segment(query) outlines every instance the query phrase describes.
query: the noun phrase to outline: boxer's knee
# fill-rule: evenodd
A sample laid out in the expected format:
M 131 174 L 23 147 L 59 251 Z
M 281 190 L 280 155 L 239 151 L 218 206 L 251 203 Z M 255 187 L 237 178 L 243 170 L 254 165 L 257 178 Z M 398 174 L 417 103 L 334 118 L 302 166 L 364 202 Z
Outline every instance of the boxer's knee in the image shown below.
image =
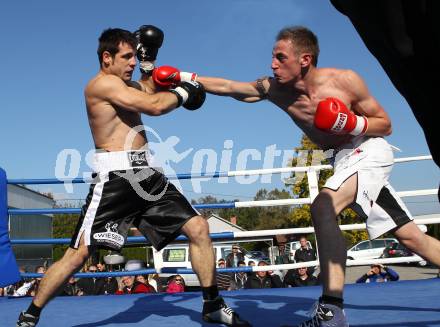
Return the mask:
M 209 240 L 209 226 L 207 222 L 203 217 L 199 216 L 194 216 L 196 217 L 191 218 L 184 226 L 182 230 L 187 236 L 191 242 L 202 242 L 208 240 Z
M 412 251 L 417 252 L 424 249 L 429 243 L 428 236 L 423 233 L 417 226 L 414 222 L 409 222 L 403 226 L 398 229 L 395 233 L 395 235 L 403 245 Z
M 64 263 L 69 265 L 70 266 L 74 269 L 81 267 L 86 261 L 89 257 L 90 256 L 90 252 L 87 246 L 83 245 L 81 245 L 78 249 L 68 248 L 64 255 L 62 259 Z
M 312 204 L 310 210 L 313 223 L 315 226 L 324 223 L 326 219 L 329 219 L 329 216 L 336 216 L 333 199 L 330 194 L 324 190 L 315 198 Z

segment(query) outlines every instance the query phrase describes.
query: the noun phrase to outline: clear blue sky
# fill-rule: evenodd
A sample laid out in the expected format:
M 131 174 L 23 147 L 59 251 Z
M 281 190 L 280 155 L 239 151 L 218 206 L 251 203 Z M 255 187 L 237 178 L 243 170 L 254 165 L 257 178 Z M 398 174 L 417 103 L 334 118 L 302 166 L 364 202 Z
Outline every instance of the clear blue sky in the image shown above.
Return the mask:
M 271 50 L 277 31 L 286 25 L 305 25 L 316 33 L 320 41 L 321 53 L 318 65 L 353 69 L 363 76 L 371 91 L 388 112 L 393 122 L 394 132 L 388 139 L 390 143 L 402 149 L 395 157 L 429 154 L 422 131 L 405 101 L 395 89 L 373 56 L 369 53 L 349 21 L 335 10 L 328 1 L 263 0 L 185 1 L 49 1 L 18 1 L 5 2 L 0 13 L 0 27 L 2 31 L 1 70 L 1 108 L 0 133 L 1 145 L 0 164 L 7 172 L 9 178 L 34 178 L 53 177 L 58 153 L 67 148 L 77 149 L 83 157 L 93 147 L 84 106 L 83 89 L 88 80 L 98 72 L 97 39 L 104 28 L 119 27 L 132 30 L 143 24 L 152 24 L 162 28 L 165 34 L 164 46 L 159 50 L 158 65 L 171 65 L 206 76 L 218 76 L 247 81 L 270 74 Z M 246 104 L 222 97 L 208 96 L 204 107 L 195 113 L 180 109 L 161 117 L 144 117 L 144 123 L 157 131 L 163 140 L 176 135 L 180 140 L 175 149 L 180 152 L 193 148 L 193 152 L 186 158 L 171 167 L 177 172 L 189 172 L 193 163 L 194 154 L 201 149 L 212 149 L 220 155 L 226 139 L 234 141 L 231 171 L 236 169 L 236 157 L 241 150 L 251 148 L 263 153 L 266 147 L 275 144 L 277 149 L 288 150 L 299 144 L 301 132 L 283 112 L 270 103 Z M 437 188 L 440 175 L 437 167 L 431 162 L 396 165 L 391 181 L 397 190 Z M 261 186 L 269 189 L 282 186 L 279 177 L 274 176 L 272 183 L 242 185 L 233 181 L 223 185 L 215 181 L 202 183 L 202 194 L 194 193 L 191 184 L 182 183 L 188 199 L 213 194 L 218 198 L 249 200 Z M 75 186 L 70 198 L 84 198 L 86 191 L 85 186 Z M 43 186 L 38 190 L 62 193 L 62 188 Z M 263 166 L 262 161 L 248 162 L 247 168 L 257 169 Z M 281 158 L 274 162 L 274 167 L 281 167 Z M 434 202 L 432 197 L 427 200 L 426 207 Z M 83 164 L 80 172 L 90 170 Z

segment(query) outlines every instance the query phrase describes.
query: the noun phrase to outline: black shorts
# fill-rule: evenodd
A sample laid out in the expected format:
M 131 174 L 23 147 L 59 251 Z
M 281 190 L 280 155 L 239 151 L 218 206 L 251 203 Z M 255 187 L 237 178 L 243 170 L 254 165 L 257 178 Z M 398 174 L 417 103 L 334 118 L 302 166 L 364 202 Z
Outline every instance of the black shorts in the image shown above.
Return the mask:
M 85 244 L 88 246 L 118 250 L 123 247 L 130 227 L 134 225 L 146 237 L 157 250 L 161 249 L 178 236 L 183 225 L 191 218 L 199 214 L 176 188 L 161 172 L 153 168 L 143 168 L 102 172 L 94 176 L 95 180 L 91 186 L 80 216 L 77 226 L 71 241 L 70 247 L 78 248 L 81 236 L 84 235 Z

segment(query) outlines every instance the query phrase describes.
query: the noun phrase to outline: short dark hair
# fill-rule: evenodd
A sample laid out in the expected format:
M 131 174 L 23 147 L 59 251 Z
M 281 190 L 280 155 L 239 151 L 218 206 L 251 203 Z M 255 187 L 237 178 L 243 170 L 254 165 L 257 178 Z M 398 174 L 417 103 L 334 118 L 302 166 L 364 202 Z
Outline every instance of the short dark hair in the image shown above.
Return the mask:
M 307 28 L 303 26 L 290 26 L 282 29 L 278 34 L 276 38 L 277 41 L 284 40 L 290 40 L 298 51 L 297 51 L 296 55 L 299 55 L 305 52 L 309 52 L 312 56 L 312 64 L 316 67 L 318 62 L 319 52 L 319 44 L 317 36 L 313 32 Z
M 99 43 L 97 52 L 100 64 L 102 66 L 102 56 L 105 51 L 107 51 L 114 57 L 119 50 L 119 43 L 126 43 L 133 47 L 135 50 L 137 46 L 137 40 L 134 34 L 130 31 L 118 28 L 110 28 L 105 30 L 104 30 L 99 38 Z

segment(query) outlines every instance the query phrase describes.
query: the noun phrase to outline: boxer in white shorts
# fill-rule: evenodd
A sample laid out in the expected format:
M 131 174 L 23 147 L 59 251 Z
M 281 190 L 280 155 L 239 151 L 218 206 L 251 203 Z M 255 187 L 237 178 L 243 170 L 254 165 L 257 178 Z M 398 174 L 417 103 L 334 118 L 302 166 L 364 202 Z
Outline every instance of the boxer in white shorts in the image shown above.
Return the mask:
M 213 77 L 197 77 L 196 80 L 204 85 L 206 91 L 213 94 L 230 97 L 249 103 L 268 100 L 284 111 L 295 124 L 316 144 L 323 150 L 336 149 L 335 174 L 320 192 L 311 206 L 311 213 L 319 248 L 319 256 L 323 291 L 313 317 L 298 326 L 349 326 L 343 310 L 343 290 L 345 278 L 346 250 L 345 240 L 338 226 L 336 218 L 341 211 L 350 206 L 367 219 L 370 236 L 374 238 L 389 230 L 408 248 L 436 265 L 440 265 L 440 241 L 422 233 L 412 220 L 411 216 L 388 183 L 388 177 L 392 167 L 393 159 L 391 148 L 383 138 L 391 134 L 391 122 L 386 112 L 369 91 L 361 77 L 353 71 L 333 68 L 317 68 L 319 52 L 319 45 L 316 35 L 304 26 L 285 27 L 278 33 L 272 52 L 272 64 L 273 77 L 265 77 L 249 82 L 241 82 Z M 178 74 L 163 79 L 168 81 Z M 253 54 L 245 54 L 244 60 Z M 251 128 L 265 130 L 260 127 L 254 126 Z
M 399 197 L 388 181 L 393 165 L 393 150 L 386 140 L 380 137 L 372 137 L 362 136 L 354 139 L 335 152 L 334 159 L 334 174 L 327 181 L 323 187 L 337 191 L 344 182 L 352 176 L 357 175 L 357 190 L 354 201 L 351 205 L 351 208 L 362 217 L 366 219 L 367 229 L 371 240 L 377 238 L 387 232 L 405 224 L 413 219 L 409 211 Z

